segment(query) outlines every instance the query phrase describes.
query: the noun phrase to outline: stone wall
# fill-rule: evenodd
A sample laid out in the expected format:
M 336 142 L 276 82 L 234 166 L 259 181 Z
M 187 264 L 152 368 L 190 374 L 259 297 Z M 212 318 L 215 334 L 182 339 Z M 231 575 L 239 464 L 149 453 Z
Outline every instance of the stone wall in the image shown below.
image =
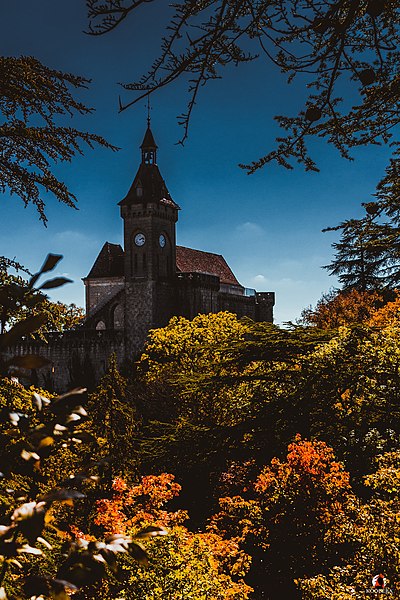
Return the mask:
M 27 340 L 9 349 L 8 355 L 39 354 L 50 361 L 49 366 L 36 371 L 32 382 L 59 393 L 76 386 L 94 387 L 105 373 L 111 354 L 116 353 L 118 365 L 134 360 L 143 349 L 149 329 L 165 326 L 173 315 L 181 315 L 192 320 L 197 314 L 216 313 L 220 311 L 229 311 L 235 313 L 238 317 L 247 316 L 256 321 L 273 321 L 274 292 L 256 293 L 251 296 L 221 292 L 219 278 L 213 275 L 198 273 L 181 273 L 174 281 L 131 280 L 126 282 L 125 289 L 109 300 L 99 312 L 86 322 L 90 328 L 60 333 L 52 333 L 47 336 L 48 344 L 41 341 Z M 94 321 L 101 316 L 104 320 L 105 330 L 94 330 Z
M 255 298 L 256 300 L 256 309 L 255 320 L 259 322 L 263 321 L 273 323 L 273 309 L 275 302 L 275 292 L 256 292 Z
M 247 316 L 257 322 L 263 321 L 273 323 L 273 308 L 275 300 L 275 294 L 272 292 L 256 292 L 254 296 L 244 296 L 229 294 L 219 294 L 219 310 L 224 311 L 229 311 L 234 313 L 239 317 Z
M 189 319 L 193 319 L 196 315 L 201 313 L 205 314 L 219 312 L 219 307 L 218 302 L 220 282 L 217 276 L 193 272 L 194 273 L 179 273 L 177 280 L 177 304 L 175 314 L 181 315 Z
M 100 309 L 99 308 L 111 299 L 118 291 L 123 290 L 125 285 L 124 279 L 121 275 L 120 277 L 84 278 L 86 293 L 86 314 L 88 318 Z
M 247 316 L 256 321 L 262 321 L 273 322 L 273 309 L 275 298 L 274 293 L 270 292 L 260 293 L 255 292 L 254 296 L 244 296 L 243 288 L 239 288 L 239 293 L 232 293 L 237 290 L 231 286 L 227 292 L 227 286 L 220 286 L 219 278 L 213 275 L 195 273 L 180 273 L 177 280 L 178 304 L 177 303 L 178 313 L 187 318 L 192 319 L 198 314 L 216 313 L 222 311 L 229 311 L 240 317 Z
M 38 370 L 33 374 L 32 382 L 51 391 L 62 392 L 77 386 L 93 387 L 100 379 L 107 369 L 110 356 L 115 352 L 119 366 L 123 363 L 125 354 L 123 332 L 117 331 L 95 331 L 83 329 L 61 333 L 52 333 L 47 335 L 48 343 L 34 340 L 26 340 L 8 349 L 7 355 L 10 359 L 13 355 L 37 354 L 49 360 L 49 365 Z
M 146 280 L 142 281 L 135 280 L 130 282 L 126 281 L 125 296 L 125 340 L 126 356 L 128 359 L 133 358 L 142 351 L 149 331 L 151 329 L 165 326 L 173 315 L 176 314 L 176 288 L 173 282 L 160 282 Z

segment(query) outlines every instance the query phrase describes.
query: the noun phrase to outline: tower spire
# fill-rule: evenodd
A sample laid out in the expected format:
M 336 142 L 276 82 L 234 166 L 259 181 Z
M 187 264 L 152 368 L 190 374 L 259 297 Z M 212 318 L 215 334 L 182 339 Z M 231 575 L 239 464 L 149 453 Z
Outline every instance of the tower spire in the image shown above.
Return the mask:
M 150 123 L 150 110 L 151 110 L 149 98 L 148 96 L 147 128 L 141 147 L 140 145 L 142 156 L 142 164 L 152 165 L 157 163 L 157 148 L 158 148 L 151 130 Z

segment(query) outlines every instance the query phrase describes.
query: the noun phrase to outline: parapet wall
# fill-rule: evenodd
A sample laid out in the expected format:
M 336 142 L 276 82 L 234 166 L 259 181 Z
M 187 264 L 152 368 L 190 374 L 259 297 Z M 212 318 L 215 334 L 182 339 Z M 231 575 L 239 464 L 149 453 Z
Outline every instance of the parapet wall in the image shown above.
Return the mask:
M 33 375 L 34 383 L 52 391 L 63 392 L 72 387 L 80 385 L 92 387 L 98 382 L 107 369 L 110 356 L 115 352 L 118 364 L 122 364 L 124 359 L 124 337 L 122 331 L 98 331 L 81 329 L 81 330 L 47 334 L 47 342 L 32 340 L 26 340 L 8 349 L 6 356 L 10 358 L 15 355 L 36 354 L 42 356 L 50 361 L 49 365 L 40 369 Z

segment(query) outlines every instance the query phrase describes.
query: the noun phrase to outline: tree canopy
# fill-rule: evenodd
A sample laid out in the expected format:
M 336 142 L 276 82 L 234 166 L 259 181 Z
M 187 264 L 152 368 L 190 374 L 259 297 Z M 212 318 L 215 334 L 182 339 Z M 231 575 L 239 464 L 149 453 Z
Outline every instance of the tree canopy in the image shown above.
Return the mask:
M 72 281 L 63 277 L 57 277 L 43 283 L 38 289 L 33 286 L 41 275 L 49 271 L 61 260 L 62 255 L 49 254 L 38 274 L 27 280 L 18 273 L 22 272 L 31 275 L 29 271 L 14 261 L 3 259 L 3 263 L 0 263 L 0 302 L 1 306 L 0 321 L 0 333 L 2 333 L 27 319 L 35 317 L 40 319 L 40 327 L 28 333 L 33 337 L 38 336 L 45 340 L 45 334 L 52 331 L 63 331 L 76 328 L 82 322 L 85 312 L 74 304 L 67 305 L 61 302 L 51 302 L 43 290 L 56 288 Z M 12 274 L 11 270 L 15 270 L 17 274 Z

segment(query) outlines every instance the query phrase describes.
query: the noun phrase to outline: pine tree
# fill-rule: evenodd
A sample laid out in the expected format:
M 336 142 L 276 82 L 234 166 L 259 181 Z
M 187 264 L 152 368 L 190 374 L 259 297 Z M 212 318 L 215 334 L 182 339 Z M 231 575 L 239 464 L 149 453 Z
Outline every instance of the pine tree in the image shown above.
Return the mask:
M 102 439 L 102 449 L 112 457 L 111 475 L 128 473 L 132 475 L 134 471 L 132 467 L 134 447 L 134 439 L 137 428 L 137 421 L 135 409 L 129 398 L 127 380 L 119 373 L 115 353 L 110 357 L 108 369 L 95 392 L 90 397 L 89 408 L 96 437 Z
M 395 230 L 389 223 L 381 224 L 376 222 L 368 216 L 361 219 L 352 219 L 344 221 L 337 227 L 325 229 L 324 231 L 339 230 L 341 234 L 340 240 L 331 245 L 335 250 L 335 258 L 329 265 L 323 266 L 332 275 L 337 276 L 344 290 L 356 289 L 362 292 L 381 289 L 393 283 L 391 275 L 391 267 L 392 259 L 390 242 L 395 234 Z

